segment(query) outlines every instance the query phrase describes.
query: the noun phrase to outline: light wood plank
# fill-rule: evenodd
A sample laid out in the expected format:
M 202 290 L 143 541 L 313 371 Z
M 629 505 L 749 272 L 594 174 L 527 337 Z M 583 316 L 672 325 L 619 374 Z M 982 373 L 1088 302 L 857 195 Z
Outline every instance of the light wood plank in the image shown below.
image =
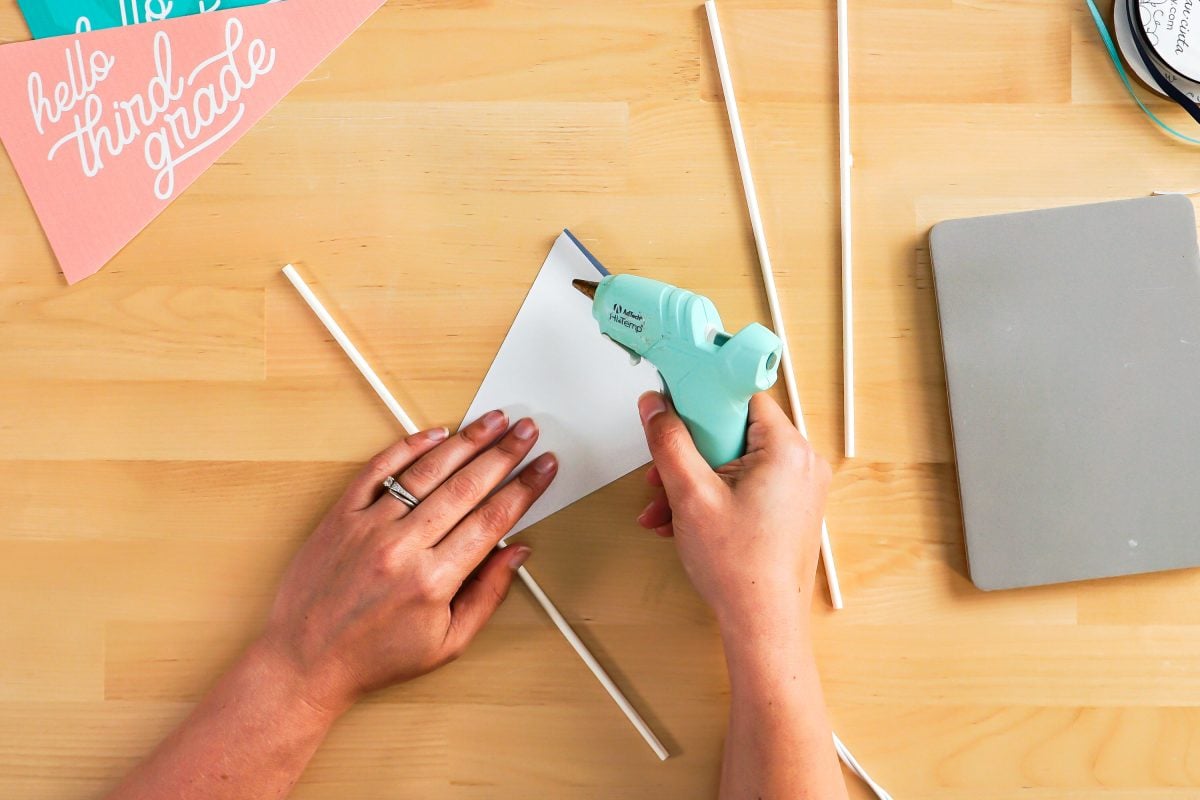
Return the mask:
M 731 328 L 768 317 L 699 1 L 394 0 L 368 22 L 95 277 L 68 291 L 8 159 L 0 157 L 0 797 L 95 798 L 167 731 L 260 626 L 282 568 L 359 464 L 399 431 L 278 274 L 291 261 L 309 277 L 413 415 L 425 425 L 458 423 L 557 231 L 568 226 L 611 268 L 684 284 L 711 295 Z M 829 518 L 848 607 L 835 615 L 819 596 L 811 610 L 832 713 L 842 737 L 895 796 L 939 800 L 1183 800 L 1200 792 L 1197 573 L 1184 572 L 993 594 L 974 590 L 966 570 L 926 234 L 941 219 L 1189 189 L 1195 153 L 1158 133 L 1123 94 L 1082 4 L 1050 0 L 864 0 L 851 4 L 854 92 L 859 460 L 843 464 L 833 2 L 829 0 L 719 0 L 812 437 L 837 467 Z M 531 569 L 678 755 L 660 765 L 519 588 L 465 658 L 438 674 L 373 696 L 340 722 L 295 793 L 296 798 L 685 798 L 714 796 L 729 693 L 713 621 L 680 569 L 672 545 L 632 524 L 650 493 L 635 473 L 522 534 L 535 548 Z M 0 0 L 0 42 L 28 36 L 14 0 Z

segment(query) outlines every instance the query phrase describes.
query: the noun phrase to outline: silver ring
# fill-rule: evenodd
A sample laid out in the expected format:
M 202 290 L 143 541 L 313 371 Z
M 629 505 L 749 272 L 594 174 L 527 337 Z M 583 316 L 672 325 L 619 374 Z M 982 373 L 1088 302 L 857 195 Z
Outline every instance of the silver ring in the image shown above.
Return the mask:
M 421 501 L 414 495 L 406 489 L 393 477 L 389 476 L 383 483 L 383 486 L 390 495 L 407 506 L 411 509 L 415 509 Z

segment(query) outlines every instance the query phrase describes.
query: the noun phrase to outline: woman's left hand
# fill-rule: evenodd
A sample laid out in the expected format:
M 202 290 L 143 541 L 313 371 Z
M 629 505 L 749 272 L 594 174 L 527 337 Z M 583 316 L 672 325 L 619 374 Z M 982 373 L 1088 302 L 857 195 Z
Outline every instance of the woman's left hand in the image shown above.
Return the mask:
M 504 413 L 494 410 L 450 438 L 441 428 L 408 437 L 374 457 L 329 512 L 289 566 L 258 648 L 293 671 L 309 703 L 337 714 L 367 692 L 429 672 L 459 656 L 505 598 L 515 572 L 531 552 L 523 545 L 495 551 L 497 544 L 554 479 L 558 465 L 552 454 L 542 454 L 501 490 L 495 490 L 533 448 L 539 432 L 532 420 L 523 419 L 510 429 Z M 381 484 L 390 475 L 421 501 L 414 510 L 384 491 Z

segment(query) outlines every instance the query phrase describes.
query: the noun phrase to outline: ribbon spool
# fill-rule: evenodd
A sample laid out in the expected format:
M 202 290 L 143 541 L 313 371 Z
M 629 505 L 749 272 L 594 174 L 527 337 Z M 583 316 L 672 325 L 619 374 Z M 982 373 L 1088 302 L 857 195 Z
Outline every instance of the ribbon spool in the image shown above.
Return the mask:
M 1196 0 L 1117 0 L 1114 4 L 1114 29 L 1121 55 L 1140 80 L 1158 94 L 1172 99 L 1200 124 L 1200 14 L 1196 13 Z
M 1138 7 L 1142 49 L 1147 52 L 1157 71 L 1193 103 L 1200 104 L 1200 82 L 1188 76 L 1200 74 L 1200 52 L 1194 43 L 1200 43 L 1200 27 L 1189 37 L 1192 12 L 1192 4 L 1173 0 L 1139 0 Z M 1119 0 L 1114 4 L 1113 25 L 1116 41 L 1122 57 L 1140 81 L 1150 90 L 1163 97 L 1169 96 L 1158 84 L 1139 50 L 1135 37 L 1137 28 L 1132 22 L 1127 1 Z M 1179 27 L 1187 25 L 1181 34 Z M 1200 26 L 1200 16 L 1195 23 Z
M 1114 0 L 1114 28 L 1121 44 L 1115 42 L 1094 0 L 1085 1 L 1108 56 L 1129 95 L 1147 117 L 1163 130 L 1184 141 L 1200 146 L 1200 140 L 1177 131 L 1158 117 L 1142 100 L 1135 89 L 1123 63 L 1127 60 L 1136 76 L 1154 91 L 1175 101 L 1195 120 L 1200 124 L 1200 109 L 1195 98 L 1200 97 L 1200 83 L 1186 77 L 1200 66 L 1200 56 L 1193 50 L 1191 40 L 1191 4 L 1197 0 Z M 1175 40 L 1169 48 L 1164 43 L 1173 31 Z M 1169 56 L 1160 55 L 1160 49 L 1171 49 Z M 1183 64 L 1182 73 L 1173 68 L 1172 64 Z M 1181 7 L 1187 14 L 1181 17 Z M 1168 27 L 1161 26 L 1164 18 Z M 1174 18 L 1169 14 L 1175 8 Z M 1143 10 L 1147 21 L 1143 23 Z M 1188 24 L 1182 28 L 1185 18 Z

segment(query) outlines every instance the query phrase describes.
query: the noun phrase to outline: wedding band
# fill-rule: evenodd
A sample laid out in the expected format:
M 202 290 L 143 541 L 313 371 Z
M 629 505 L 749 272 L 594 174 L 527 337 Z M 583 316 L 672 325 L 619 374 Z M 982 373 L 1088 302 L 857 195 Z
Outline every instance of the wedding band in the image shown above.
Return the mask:
M 389 494 L 397 500 L 403 503 L 411 509 L 415 509 L 420 502 L 418 498 L 406 489 L 393 477 L 389 476 L 383 483 L 383 486 Z

